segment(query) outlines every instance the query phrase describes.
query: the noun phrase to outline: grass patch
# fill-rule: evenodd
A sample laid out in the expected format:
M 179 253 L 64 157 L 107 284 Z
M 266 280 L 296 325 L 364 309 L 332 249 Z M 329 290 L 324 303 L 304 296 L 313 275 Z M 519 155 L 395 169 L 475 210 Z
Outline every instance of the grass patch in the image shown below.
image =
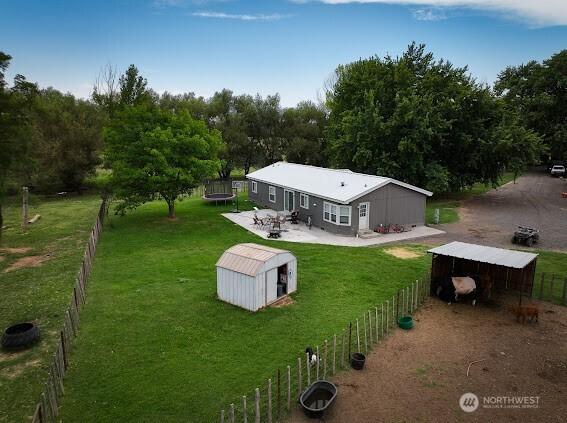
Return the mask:
M 11 199 L 4 208 L 5 223 L 9 228 L 4 232 L 0 249 L 0 293 L 0 330 L 20 321 L 34 321 L 40 326 L 42 339 L 38 346 L 20 353 L 0 353 L 0 422 L 11 422 L 22 421 L 32 414 L 47 374 L 47 366 L 55 349 L 59 331 L 63 323 L 63 314 L 71 298 L 73 283 L 81 262 L 84 249 L 100 203 L 100 198 L 93 196 L 83 196 L 64 199 L 45 200 L 35 197 L 31 198 L 30 215 L 38 213 L 42 216 L 40 220 L 29 226 L 26 235 L 21 232 L 21 209 L 18 199 Z M 24 257 L 32 264 L 38 261 L 32 257 L 46 258 L 39 267 L 24 267 L 8 272 L 4 272 Z
M 294 362 L 307 345 L 317 345 L 372 306 L 394 295 L 397 289 L 424 275 L 431 259 L 425 255 L 409 260 L 398 259 L 385 253 L 379 248 L 356 248 L 263 241 L 222 217 L 220 213 L 233 207 L 205 205 L 198 199 L 187 199 L 177 206 L 178 221 L 172 222 L 165 220 L 166 209 L 163 203 L 150 203 L 124 218 L 114 218 L 112 227 L 105 228 L 98 248 L 86 306 L 82 314 L 81 332 L 73 352 L 62 409 L 63 421 L 210 421 L 217 418 L 220 409 L 274 375 L 274 371 Z M 298 292 L 293 295 L 293 304 L 252 313 L 217 300 L 215 263 L 225 249 L 239 242 L 259 242 L 291 250 L 298 259 Z M 251 204 L 241 200 L 241 206 L 248 208 Z
M 567 253 L 544 251 L 539 250 L 535 253 L 539 254 L 538 258 L 536 274 L 533 292 L 534 297 L 539 298 L 541 291 L 541 287 L 542 273 L 545 273 L 544 291 L 543 292 L 544 298 L 552 298 L 555 303 L 563 304 L 563 294 L 564 284 L 567 280 Z M 551 281 L 553 278 L 553 291 L 551 291 Z
M 442 193 L 427 200 L 426 211 L 426 224 L 435 224 L 435 209 L 440 209 L 439 220 L 439 224 L 444 224 L 455 223 L 459 221 L 458 209 L 463 201 L 472 197 L 481 195 L 495 188 L 489 184 L 476 183 L 471 188 L 464 190 L 451 193 Z M 500 180 L 498 186 L 501 186 L 514 180 L 512 172 L 505 172 Z

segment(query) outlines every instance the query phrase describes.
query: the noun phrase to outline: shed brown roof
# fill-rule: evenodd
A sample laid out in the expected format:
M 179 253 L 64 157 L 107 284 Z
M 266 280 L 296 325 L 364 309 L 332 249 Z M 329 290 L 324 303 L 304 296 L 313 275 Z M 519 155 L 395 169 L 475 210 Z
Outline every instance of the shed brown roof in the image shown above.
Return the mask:
M 235 245 L 226 250 L 216 263 L 216 266 L 251 276 L 255 276 L 267 261 L 279 254 L 289 253 L 289 251 L 274 248 L 252 243 L 244 243 Z

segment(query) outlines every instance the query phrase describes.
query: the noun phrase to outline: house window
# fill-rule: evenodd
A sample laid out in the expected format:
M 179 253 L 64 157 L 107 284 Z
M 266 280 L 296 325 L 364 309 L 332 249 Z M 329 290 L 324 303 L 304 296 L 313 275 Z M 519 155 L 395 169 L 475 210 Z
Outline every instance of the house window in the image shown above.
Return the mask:
M 325 202 L 323 210 L 323 220 L 336 225 L 350 226 L 351 222 L 351 206 L 340 206 L 330 203 Z
M 351 207 L 349 206 L 339 206 L 339 224 L 342 225 L 346 225 L 350 226 L 351 216 Z
M 277 202 L 276 201 L 276 188 L 272 186 L 269 186 L 269 201 L 273 203 Z
M 257 193 L 258 192 L 257 189 L 257 183 L 256 181 L 252 181 L 252 191 L 253 193 Z
M 300 207 L 302 208 L 309 209 L 309 196 L 306 194 L 300 193 Z

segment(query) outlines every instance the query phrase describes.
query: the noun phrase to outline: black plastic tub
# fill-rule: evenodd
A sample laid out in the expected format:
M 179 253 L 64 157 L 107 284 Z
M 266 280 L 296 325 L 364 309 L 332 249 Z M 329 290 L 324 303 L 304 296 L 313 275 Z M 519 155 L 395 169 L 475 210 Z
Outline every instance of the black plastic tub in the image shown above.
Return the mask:
M 319 380 L 310 385 L 300 396 L 300 403 L 307 417 L 312 418 L 321 418 L 323 414 L 332 404 L 337 394 L 337 388 L 333 383 L 323 380 Z
M 351 357 L 351 367 L 356 370 L 362 370 L 364 366 L 365 362 L 365 355 L 357 352 L 358 353 L 353 353 Z

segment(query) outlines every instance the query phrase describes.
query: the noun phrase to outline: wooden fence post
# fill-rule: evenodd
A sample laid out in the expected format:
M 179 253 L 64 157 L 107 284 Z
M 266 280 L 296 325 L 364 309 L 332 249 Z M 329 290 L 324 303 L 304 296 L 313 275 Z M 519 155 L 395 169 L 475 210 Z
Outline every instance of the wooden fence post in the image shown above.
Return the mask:
M 381 338 L 384 338 L 384 305 L 382 302 L 381 307 Z
M 550 297 L 549 299 L 552 303 L 553 301 L 554 283 L 555 281 L 555 273 L 553 273 L 551 278 L 550 285 Z
M 375 310 L 375 342 L 377 342 L 379 338 L 378 318 L 378 308 L 376 305 Z
M 230 423 L 235 423 L 235 408 L 234 403 L 231 403 L 230 406 Z
M 564 281 L 563 287 L 563 291 L 562 300 L 564 305 L 567 305 L 567 277 Z
M 545 272 L 543 272 L 541 276 L 540 291 L 539 295 L 539 299 L 542 300 L 543 298 L 544 287 L 545 279 Z
M 280 370 L 278 367 L 277 372 L 277 376 L 276 397 L 276 411 L 277 421 L 279 421 L 281 414 L 281 377 Z
M 268 423 L 272 423 L 272 392 L 271 394 L 272 388 L 272 384 L 271 379 L 268 379 Z
M 368 354 L 368 346 L 367 331 L 366 314 L 363 314 L 363 320 L 364 336 L 365 354 Z
M 255 393 L 255 423 L 261 423 L 260 401 L 260 392 L 259 388 L 256 388 Z
M 24 186 L 23 188 L 22 186 L 22 229 L 24 232 L 27 231 L 28 224 L 29 218 L 29 191 L 28 187 Z
M 307 386 L 310 386 L 311 384 L 310 360 L 309 353 L 306 353 L 306 362 L 307 380 Z
M 247 409 L 246 396 L 245 394 L 242 398 L 243 406 L 243 423 L 247 423 Z
M 302 392 L 302 380 L 301 365 L 302 361 L 300 357 L 298 357 L 298 399 Z
M 386 330 L 386 334 L 390 333 L 389 332 L 389 302 L 390 301 L 386 300 L 386 325 L 385 323 Z
M 337 338 L 336 334 L 334 334 L 333 339 L 333 350 L 332 369 L 332 374 L 334 375 L 336 372 L 336 352 Z
M 359 323 L 358 319 L 356 319 L 356 323 L 357 341 L 357 352 L 361 352 L 360 340 L 359 327 Z M 350 360 L 350 357 L 349 358 Z
M 345 366 L 345 338 L 346 334 L 344 328 L 343 331 L 342 335 L 341 354 L 341 368 L 344 368 Z
M 369 335 L 369 345 L 372 345 L 373 342 L 372 337 L 373 335 L 371 317 L 371 313 L 369 309 L 368 312 L 368 317 L 369 327 L 368 331 Z
M 287 369 L 287 410 L 290 411 L 291 409 L 291 368 L 288 364 Z
M 224 415 L 225 411 L 223 410 L 221 410 L 220 418 L 220 422 L 223 423 L 224 423 Z
M 316 349 L 316 358 L 317 356 L 316 365 L 316 381 L 319 380 L 320 380 L 320 363 L 321 359 L 320 355 L 319 346 L 317 346 Z
M 327 369 L 328 351 L 328 344 L 327 340 L 324 340 L 324 352 L 323 371 L 323 379 L 326 380 L 327 378 Z

